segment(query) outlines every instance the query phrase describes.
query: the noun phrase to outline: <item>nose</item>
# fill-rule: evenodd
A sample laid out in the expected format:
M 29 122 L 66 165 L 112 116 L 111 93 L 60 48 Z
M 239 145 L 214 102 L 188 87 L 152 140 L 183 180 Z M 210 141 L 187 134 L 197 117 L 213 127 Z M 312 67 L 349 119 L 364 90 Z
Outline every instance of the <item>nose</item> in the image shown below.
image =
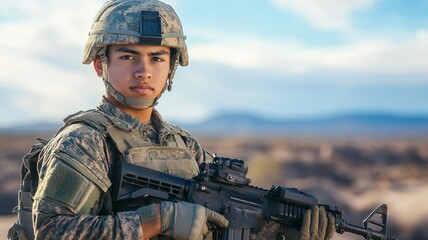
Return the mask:
M 137 64 L 136 63 L 135 76 L 138 79 L 149 79 L 152 77 L 151 70 L 149 65 L 146 61 L 142 61 Z

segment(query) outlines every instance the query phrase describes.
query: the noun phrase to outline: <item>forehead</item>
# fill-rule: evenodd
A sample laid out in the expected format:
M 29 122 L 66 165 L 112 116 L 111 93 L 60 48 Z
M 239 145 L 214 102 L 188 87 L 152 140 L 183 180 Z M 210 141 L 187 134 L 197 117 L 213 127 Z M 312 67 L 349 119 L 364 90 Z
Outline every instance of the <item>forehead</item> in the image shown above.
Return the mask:
M 170 53 L 170 48 L 165 46 L 157 46 L 147 45 L 129 44 L 120 44 L 116 45 L 110 45 L 109 47 L 110 49 L 108 50 L 112 53 L 115 52 L 119 49 L 127 49 L 135 51 L 142 53 L 145 53 L 165 51 L 165 52 Z

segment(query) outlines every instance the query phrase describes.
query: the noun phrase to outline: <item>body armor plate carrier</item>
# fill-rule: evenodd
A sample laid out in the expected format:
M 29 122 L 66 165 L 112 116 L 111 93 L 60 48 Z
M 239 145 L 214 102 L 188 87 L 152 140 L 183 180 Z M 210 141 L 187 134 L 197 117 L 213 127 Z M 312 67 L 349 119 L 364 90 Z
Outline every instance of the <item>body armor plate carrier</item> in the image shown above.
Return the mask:
M 198 174 L 198 165 L 189 152 L 183 139 L 189 136 L 185 131 L 178 131 L 166 136 L 166 140 L 167 146 L 158 146 L 143 140 L 140 133 L 134 130 L 123 121 L 113 116 L 107 115 L 98 110 L 88 110 L 79 112 L 68 117 L 64 121 L 64 125 L 58 130 L 57 134 L 67 127 L 73 124 L 85 124 L 95 129 L 107 137 L 110 138 L 121 155 L 121 161 L 146 167 L 159 171 L 189 179 Z M 13 210 L 18 213 L 17 222 L 11 227 L 8 233 L 8 239 L 34 239 L 34 234 L 32 224 L 32 199 L 37 189 L 38 181 L 37 168 L 38 156 L 41 150 L 48 142 L 39 138 L 39 142 L 33 145 L 31 151 L 24 156 L 21 174 L 21 185 L 18 195 L 18 206 Z

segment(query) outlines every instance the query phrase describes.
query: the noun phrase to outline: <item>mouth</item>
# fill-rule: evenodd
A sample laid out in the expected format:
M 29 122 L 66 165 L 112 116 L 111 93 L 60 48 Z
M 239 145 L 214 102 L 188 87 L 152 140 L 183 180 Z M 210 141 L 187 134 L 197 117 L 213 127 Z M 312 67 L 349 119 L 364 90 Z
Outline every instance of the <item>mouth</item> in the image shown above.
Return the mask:
M 137 85 L 130 87 L 130 90 L 137 93 L 142 95 L 150 93 L 154 91 L 154 88 L 146 84 L 141 84 L 143 85 Z

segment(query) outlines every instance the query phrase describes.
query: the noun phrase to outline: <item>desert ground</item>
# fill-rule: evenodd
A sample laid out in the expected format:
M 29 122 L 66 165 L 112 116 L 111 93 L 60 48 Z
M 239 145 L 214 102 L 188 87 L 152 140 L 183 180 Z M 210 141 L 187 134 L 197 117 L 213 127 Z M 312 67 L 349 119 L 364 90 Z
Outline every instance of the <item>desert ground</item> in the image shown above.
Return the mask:
M 385 138 L 379 137 L 374 139 L 334 138 L 302 138 L 238 136 L 220 137 L 196 136 L 203 146 L 216 155 L 244 159 L 249 165 L 248 177 L 252 179 L 252 185 L 267 188 L 274 184 L 297 188 L 318 197 L 320 203 L 334 205 L 345 211 L 347 220 L 357 225 L 362 225 L 362 220 L 377 206 L 382 203 L 388 204 L 388 232 L 402 240 L 415 240 L 428 239 L 428 204 L 426 204 L 428 197 L 428 139 Z M 0 196 L 1 200 L 0 213 L 0 236 L 6 236 L 7 229 L 14 221 L 11 211 L 16 204 L 16 197 L 19 184 L 21 158 L 35 140 L 36 136 L 9 134 L 0 134 L 0 180 Z M 362 238 L 351 234 L 346 233 L 342 235 L 336 233 L 335 240 L 349 239 L 354 240 Z M 49 134 L 38 134 L 37 136 L 45 137 Z

